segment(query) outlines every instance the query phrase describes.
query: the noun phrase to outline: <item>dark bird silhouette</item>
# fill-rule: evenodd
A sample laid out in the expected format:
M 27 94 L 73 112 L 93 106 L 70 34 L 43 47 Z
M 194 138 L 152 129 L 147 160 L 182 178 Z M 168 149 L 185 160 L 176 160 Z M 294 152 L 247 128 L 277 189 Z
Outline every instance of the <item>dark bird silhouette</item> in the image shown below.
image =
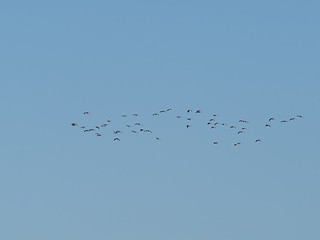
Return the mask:
M 235 143 L 234 146 L 239 146 L 240 145 L 239 141 L 238 143 Z
M 96 136 L 101 137 L 99 136 L 103 136 L 99 133 L 96 133 Z
M 290 118 L 289 121 L 295 120 L 295 118 Z
M 134 113 L 133 116 L 138 116 L 138 114 Z
M 158 113 L 154 113 L 153 116 L 159 116 L 159 114 Z
M 120 139 L 118 138 L 114 138 L 114 141 L 120 141 Z
M 160 140 L 160 138 L 156 137 L 157 140 Z
M 192 126 L 188 125 L 185 127 L 189 128 Z
M 177 116 L 177 118 L 181 118 L 181 116 Z
M 289 122 L 287 120 L 282 120 L 281 123 Z
M 268 124 L 264 125 L 267 127 L 271 127 L 272 126 Z
M 188 111 L 187 109 L 187 113 L 189 113 L 193 111 L 189 109 Z
M 260 139 L 256 139 L 255 142 L 255 143 L 260 142 L 262 141 Z
M 276 119 L 273 118 L 269 118 L 269 121 L 274 121 Z
M 171 111 L 173 109 L 170 108 L 168 109 L 167 110 L 167 111 Z
M 85 115 L 89 114 L 89 112 L 84 112 L 84 116 Z
M 214 145 L 215 143 L 215 145 L 219 143 L 217 142 L 213 142 Z
M 71 123 L 71 126 L 79 126 L 75 123 Z
M 237 128 L 234 126 L 230 126 L 230 128 Z
M 301 115 L 297 115 L 297 117 L 302 118 L 303 118 Z
M 202 113 L 201 110 L 197 110 L 196 113 Z

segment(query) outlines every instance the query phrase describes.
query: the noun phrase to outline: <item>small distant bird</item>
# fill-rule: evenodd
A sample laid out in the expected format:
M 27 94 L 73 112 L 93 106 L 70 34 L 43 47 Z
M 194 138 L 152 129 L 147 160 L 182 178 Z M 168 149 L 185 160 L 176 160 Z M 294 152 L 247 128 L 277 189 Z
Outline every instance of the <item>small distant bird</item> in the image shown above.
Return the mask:
M 121 116 L 125 118 L 127 116 L 128 115 L 123 115 Z
M 160 138 L 156 137 L 157 140 L 160 140 Z
M 95 126 L 95 128 L 100 129 L 99 126 Z
M 134 113 L 133 116 L 138 116 L 138 114 Z
M 234 126 L 230 126 L 230 128 L 237 128 Z
M 228 124 L 222 123 L 223 127 L 224 126 Z
M 247 129 L 243 127 L 242 130 L 246 130 Z
M 303 118 L 301 115 L 297 115 L 297 117 L 302 118 Z
M 243 133 L 243 131 L 238 131 L 238 134 Z
M 181 118 L 181 116 L 177 116 L 177 118 Z
M 281 123 L 288 122 L 287 120 L 282 120 Z
M 201 110 L 197 110 L 196 113 L 202 113 Z
M 89 112 L 84 112 L 84 115 L 89 114 Z
M 212 125 L 212 123 L 210 122 L 208 122 L 207 125 Z
M 112 132 L 115 134 L 122 133 L 121 131 L 117 130 L 117 131 Z
M 132 130 L 133 133 L 138 133 L 134 130 Z
M 151 130 L 145 130 L 145 132 L 153 133 L 152 132 Z
M 101 127 L 106 127 L 108 125 L 106 124 L 102 124 Z
M 75 123 L 71 123 L 71 126 L 79 126 Z
M 235 143 L 234 146 L 239 146 L 241 144 L 239 143 Z
M 165 110 L 161 110 L 160 113 L 165 113 L 166 111 Z
M 191 120 L 193 118 L 187 118 L 187 120 Z
M 213 142 L 213 144 L 218 144 L 218 142 Z
M 262 141 L 260 139 L 256 139 L 255 142 L 255 143 L 260 142 Z
M 96 133 L 96 136 L 101 137 L 99 136 L 103 136 L 99 133 Z
M 188 125 L 185 127 L 189 128 L 192 126 Z
M 213 129 L 217 127 L 213 126 L 210 128 Z
M 214 124 L 214 125 L 218 125 L 220 123 L 217 122 L 215 123 Z
M 89 132 L 89 130 L 84 130 L 84 132 Z
M 290 118 L 289 121 L 295 120 L 295 118 Z
M 126 125 L 128 127 L 132 127 L 130 125 Z
M 154 113 L 153 116 L 159 116 L 159 114 L 158 113 Z
M 274 121 L 276 119 L 273 118 L 269 118 L 269 121 Z
M 95 131 L 95 129 L 89 129 L 89 131 Z
M 215 114 L 212 116 L 216 117 L 219 115 Z
M 208 121 L 215 121 L 215 119 L 211 119 Z
M 120 141 L 120 139 L 118 138 L 114 138 L 114 141 Z
M 111 120 L 107 120 L 107 122 L 111 122 Z
M 135 123 L 135 125 L 142 125 L 139 123 Z
M 187 114 L 188 113 L 192 112 L 192 110 L 187 110 Z
M 268 124 L 264 125 L 267 127 L 271 127 L 272 126 Z
M 141 132 L 145 130 L 144 129 L 140 129 Z
M 171 111 L 173 109 L 170 108 L 168 109 L 167 110 L 167 111 Z
M 87 127 L 83 126 L 80 128 L 84 129 Z

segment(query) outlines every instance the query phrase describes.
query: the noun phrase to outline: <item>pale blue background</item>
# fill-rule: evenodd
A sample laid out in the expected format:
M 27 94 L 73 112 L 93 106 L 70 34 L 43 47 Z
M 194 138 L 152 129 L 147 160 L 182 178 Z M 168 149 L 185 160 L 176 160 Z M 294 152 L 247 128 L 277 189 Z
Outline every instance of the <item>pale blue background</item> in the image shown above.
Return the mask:
M 53 240 L 57 239 L 174 240 L 214 239 L 229 240 L 271 240 L 319 239 L 320 208 L 319 119 L 320 87 L 319 78 L 320 34 L 319 1 L 185 1 L 3 1 L 0 5 L 0 121 L 2 129 L 0 136 L 0 239 L 12 239 Z M 228 128 L 211 130 L 206 124 L 213 114 L 219 114 L 217 120 L 241 127 L 237 120 L 244 119 L 249 121 L 247 133 L 240 135 Z M 70 126 L 71 122 L 92 126 L 103 123 L 110 118 L 113 124 L 102 130 L 103 137 L 99 138 Z M 132 134 L 123 125 L 140 122 L 152 130 L 152 134 Z M 202 109 L 202 115 L 192 114 L 192 128 L 185 129 L 186 119 L 176 119 L 176 115 L 188 116 L 184 111 Z M 285 124 L 278 121 L 302 114 L 304 118 Z M 112 130 L 123 130 L 120 142 L 114 142 Z M 173 110 L 158 117 L 152 117 L 152 113 L 169 108 Z M 270 116 L 277 119 L 269 129 L 264 127 Z M 135 120 L 131 113 L 139 113 L 139 120 Z M 260 138 L 263 142 L 255 144 L 255 138 Z M 241 146 L 233 147 L 234 142 L 241 142 Z M 83 111 L 91 111 L 90 115 L 84 116 Z M 122 113 L 129 116 L 125 119 L 121 118 Z M 157 135 L 162 141 L 154 140 Z

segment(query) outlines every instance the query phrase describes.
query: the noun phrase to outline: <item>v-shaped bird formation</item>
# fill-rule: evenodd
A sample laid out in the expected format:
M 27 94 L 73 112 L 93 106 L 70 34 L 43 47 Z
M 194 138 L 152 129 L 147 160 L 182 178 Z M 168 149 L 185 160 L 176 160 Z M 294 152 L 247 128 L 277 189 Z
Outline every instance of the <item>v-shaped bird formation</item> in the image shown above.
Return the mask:
M 143 128 L 140 122 L 140 114 L 134 113 L 131 115 L 138 120 L 129 124 L 125 124 L 122 128 L 133 128 L 133 127 L 137 128 L 130 131 L 132 134 L 145 133 L 152 134 L 152 130 Z M 103 135 L 100 130 L 107 127 L 109 128 L 112 127 L 112 121 L 108 118 L 105 123 L 101 123 L 92 127 L 81 126 L 80 128 L 82 129 L 84 133 L 94 132 L 97 137 L 102 137 Z M 224 127 L 228 125 L 227 123 L 219 123 L 217 120 L 219 114 L 212 114 L 212 118 L 203 121 L 204 124 L 208 125 L 212 129 L 216 129 L 219 125 Z M 186 115 L 187 124 L 184 125 L 186 129 L 192 128 L 192 117 L 189 115 L 194 114 L 201 115 L 202 111 L 199 109 L 195 110 L 190 109 L 186 110 L 187 117 Z M 113 128 L 113 138 L 112 136 L 113 141 L 120 141 L 122 131 L 117 129 L 115 131 Z M 278 122 L 282 123 L 280 124 L 291 122 L 303 118 L 301 115 L 297 115 L 294 117 L 292 117 L 288 120 L 284 119 Z M 173 110 L 170 108 L 166 110 L 160 110 L 159 112 L 155 112 L 151 114 L 153 117 L 157 117 Z M 273 117 L 268 118 L 270 119 L 266 119 L 267 124 L 264 125 L 265 127 L 270 128 L 273 122 L 277 122 L 277 120 Z M 241 127 L 239 131 L 235 131 L 237 135 L 242 135 L 247 131 L 247 127 Z M 240 123 L 249 124 L 248 120 L 240 119 L 238 122 Z M 252 141 L 255 143 L 260 143 L 262 140 L 258 138 Z M 77 127 L 79 126 L 76 122 L 72 122 L 71 125 L 73 127 Z M 235 147 L 239 146 L 242 142 L 237 142 L 232 145 Z M 226 128 L 233 129 L 238 128 L 234 125 L 229 125 L 231 126 Z M 85 111 L 82 115 L 89 115 L 92 113 Z M 177 115 L 176 118 L 179 119 L 183 119 L 182 115 Z M 157 136 L 155 136 L 154 140 L 162 140 Z M 128 115 L 124 114 L 121 117 L 126 119 Z M 219 144 L 219 142 L 214 140 L 213 145 Z

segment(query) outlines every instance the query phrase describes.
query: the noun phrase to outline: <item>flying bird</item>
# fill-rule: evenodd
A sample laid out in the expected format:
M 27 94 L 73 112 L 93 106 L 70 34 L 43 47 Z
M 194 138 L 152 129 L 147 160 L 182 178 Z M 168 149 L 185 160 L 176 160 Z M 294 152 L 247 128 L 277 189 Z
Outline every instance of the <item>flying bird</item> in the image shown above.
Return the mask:
M 114 138 L 114 141 L 120 141 L 120 139 L 118 138 Z
M 234 146 L 239 146 L 240 145 L 239 141 L 238 143 L 235 143 Z
M 189 113 L 193 111 L 189 109 L 188 111 L 187 109 L 187 113 Z
M 289 122 L 287 120 L 282 120 L 281 123 Z
M 133 116 L 138 116 L 138 114 L 134 113 Z
M 295 120 L 295 118 L 290 118 L 289 121 Z
M 303 118 L 301 115 L 297 115 L 297 117 L 302 118 Z
M 103 136 L 99 133 L 96 133 L 96 136 L 101 137 L 99 136 Z
M 230 128 L 237 128 L 234 126 L 230 126 Z
M 276 119 L 273 118 L 269 118 L 269 121 L 274 121 Z
M 271 127 L 272 126 L 268 124 L 264 125 L 267 127 Z
M 170 108 L 168 109 L 167 110 L 167 111 L 171 111 L 173 109 Z
M 196 113 L 202 113 L 201 110 L 197 110 Z
M 79 126 L 75 123 L 71 123 L 71 126 Z
M 255 143 L 260 142 L 262 141 L 260 139 L 256 139 L 255 142 Z
M 154 113 L 153 116 L 159 116 L 159 114 L 158 113 Z
M 160 138 L 156 137 L 157 140 L 160 140 Z
M 84 112 L 84 116 L 85 115 L 89 114 L 89 112 Z
M 192 126 L 188 125 L 185 127 L 189 128 Z
M 217 142 L 213 142 L 214 145 L 215 143 L 215 145 L 219 143 Z

